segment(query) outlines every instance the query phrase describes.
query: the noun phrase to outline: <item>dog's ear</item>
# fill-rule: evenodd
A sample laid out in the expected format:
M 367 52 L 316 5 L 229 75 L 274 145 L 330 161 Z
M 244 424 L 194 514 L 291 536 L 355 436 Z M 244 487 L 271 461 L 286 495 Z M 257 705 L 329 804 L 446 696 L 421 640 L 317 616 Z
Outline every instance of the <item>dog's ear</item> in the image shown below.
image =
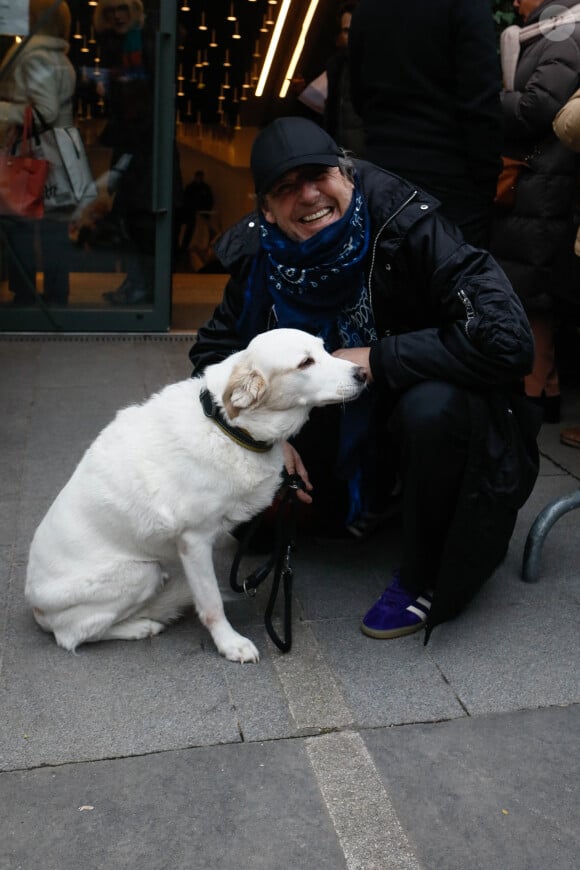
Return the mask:
M 232 372 L 223 395 L 223 402 L 224 408 L 230 419 L 234 419 L 239 413 L 241 409 L 245 409 L 259 402 L 265 393 L 267 385 L 265 377 L 258 370 L 238 367 Z

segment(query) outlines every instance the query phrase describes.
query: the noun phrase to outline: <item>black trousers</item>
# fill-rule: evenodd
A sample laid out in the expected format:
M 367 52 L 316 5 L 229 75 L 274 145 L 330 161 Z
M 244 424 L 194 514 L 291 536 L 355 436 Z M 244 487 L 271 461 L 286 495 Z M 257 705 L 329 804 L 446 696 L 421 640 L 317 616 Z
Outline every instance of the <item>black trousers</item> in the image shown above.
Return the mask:
M 468 401 L 466 391 L 445 382 L 427 381 L 414 386 L 401 395 L 391 419 L 391 430 L 398 448 L 402 489 L 402 552 L 400 568 L 401 581 L 408 590 L 418 594 L 429 587 L 433 589 L 450 527 L 456 512 L 459 493 L 467 460 L 471 428 Z
M 453 519 L 467 459 L 471 427 L 466 391 L 448 383 L 436 381 L 424 381 L 397 395 L 392 406 L 387 395 L 385 413 L 376 417 L 378 453 L 372 498 L 377 512 L 388 498 L 398 477 L 402 487 L 402 547 L 400 569 L 402 584 L 416 594 L 434 585 L 449 529 Z M 335 468 L 340 407 L 332 407 L 315 410 L 294 442 L 307 468 L 314 487 L 312 512 L 305 511 L 304 530 L 323 534 L 344 525 L 348 503 L 347 487 Z

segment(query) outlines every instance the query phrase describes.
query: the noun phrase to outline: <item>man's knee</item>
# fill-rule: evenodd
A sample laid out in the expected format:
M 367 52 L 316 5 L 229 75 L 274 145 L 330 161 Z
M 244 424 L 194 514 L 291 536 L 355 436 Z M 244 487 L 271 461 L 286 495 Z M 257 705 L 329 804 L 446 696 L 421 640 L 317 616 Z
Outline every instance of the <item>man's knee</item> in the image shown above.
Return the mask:
M 404 393 L 397 404 L 393 418 L 394 430 L 407 444 L 410 440 L 433 444 L 439 442 L 452 440 L 457 443 L 466 443 L 469 436 L 469 410 L 466 392 L 462 389 L 446 382 L 436 381 L 426 381 L 413 386 Z

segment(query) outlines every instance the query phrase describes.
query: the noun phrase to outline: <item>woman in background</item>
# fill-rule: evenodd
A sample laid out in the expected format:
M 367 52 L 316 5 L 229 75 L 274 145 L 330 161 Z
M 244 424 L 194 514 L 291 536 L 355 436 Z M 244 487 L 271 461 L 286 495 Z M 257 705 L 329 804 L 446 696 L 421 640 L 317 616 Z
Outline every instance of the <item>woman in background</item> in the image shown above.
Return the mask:
M 532 39 L 521 42 L 513 87 L 502 92 L 501 101 L 504 126 L 504 155 L 527 162 L 517 182 L 514 207 L 507 210 L 497 208 L 492 226 L 491 251 L 505 270 L 526 309 L 534 335 L 536 349 L 533 370 L 525 379 L 525 393 L 543 408 L 545 422 L 560 422 L 560 386 L 555 354 L 553 309 L 555 297 L 565 292 L 565 284 L 576 278 L 576 273 L 564 274 L 561 265 L 563 252 L 572 249 L 575 228 L 573 216 L 576 193 L 577 156 L 558 140 L 552 129 L 552 122 L 556 114 L 580 84 L 580 27 L 577 23 L 568 30 L 552 31 L 547 27 L 539 30 Z M 578 0 L 559 0 L 559 8 L 549 0 L 514 0 L 513 5 L 526 26 L 535 24 L 550 14 L 575 5 Z
M 63 0 L 56 6 L 53 0 L 30 0 L 29 13 L 30 36 L 22 46 L 15 45 L 7 54 L 0 68 L 0 143 L 6 144 L 11 142 L 15 134 L 20 135 L 26 107 L 31 106 L 38 111 L 48 126 L 64 127 L 73 125 L 73 97 L 76 86 L 76 73 L 68 57 L 71 16 L 68 4 Z M 55 214 L 40 221 L 2 217 L 2 226 L 8 245 L 8 287 L 14 295 L 13 305 L 33 305 L 35 301 L 37 266 L 44 272 L 44 301 L 50 304 L 67 305 L 69 293 L 69 242 L 67 228 L 69 214 L 60 215 Z M 40 243 L 41 263 L 37 262 L 36 229 Z

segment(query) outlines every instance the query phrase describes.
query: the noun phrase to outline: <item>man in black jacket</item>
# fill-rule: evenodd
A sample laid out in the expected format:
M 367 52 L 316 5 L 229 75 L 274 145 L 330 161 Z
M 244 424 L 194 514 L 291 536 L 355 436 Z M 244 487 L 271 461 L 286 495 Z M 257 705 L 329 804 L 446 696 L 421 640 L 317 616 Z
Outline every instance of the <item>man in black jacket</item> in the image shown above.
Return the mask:
M 500 68 L 489 0 L 361 0 L 353 14 L 349 37 L 351 90 L 354 107 L 363 120 L 366 136 L 365 158 L 418 184 L 440 200 L 443 213 L 461 228 L 464 235 L 472 244 L 487 246 L 493 199 L 500 167 L 501 131 L 501 113 L 499 97 L 501 86 Z
M 280 118 L 264 129 L 255 140 L 250 161 L 260 208 L 229 230 L 216 245 L 216 253 L 231 276 L 222 300 L 190 351 L 195 373 L 246 345 L 256 333 L 278 327 L 297 327 L 322 336 L 328 349 L 363 366 L 372 385 L 358 400 L 343 407 L 318 408 L 285 453 L 287 471 L 300 473 L 313 493 L 316 517 L 356 529 L 385 509 L 385 494 L 393 489 L 393 463 L 402 487 L 402 561 L 385 593 L 363 618 L 362 630 L 373 638 L 397 637 L 443 621 L 459 613 L 505 555 L 518 509 L 528 496 L 537 475 L 537 417 L 521 393 L 521 380 L 533 362 L 533 344 L 525 313 L 504 274 L 487 252 L 467 246 L 458 230 L 441 217 L 438 202 L 408 182 L 364 161 L 350 161 L 327 133 L 307 118 Z M 302 501 L 313 502 L 308 491 Z

